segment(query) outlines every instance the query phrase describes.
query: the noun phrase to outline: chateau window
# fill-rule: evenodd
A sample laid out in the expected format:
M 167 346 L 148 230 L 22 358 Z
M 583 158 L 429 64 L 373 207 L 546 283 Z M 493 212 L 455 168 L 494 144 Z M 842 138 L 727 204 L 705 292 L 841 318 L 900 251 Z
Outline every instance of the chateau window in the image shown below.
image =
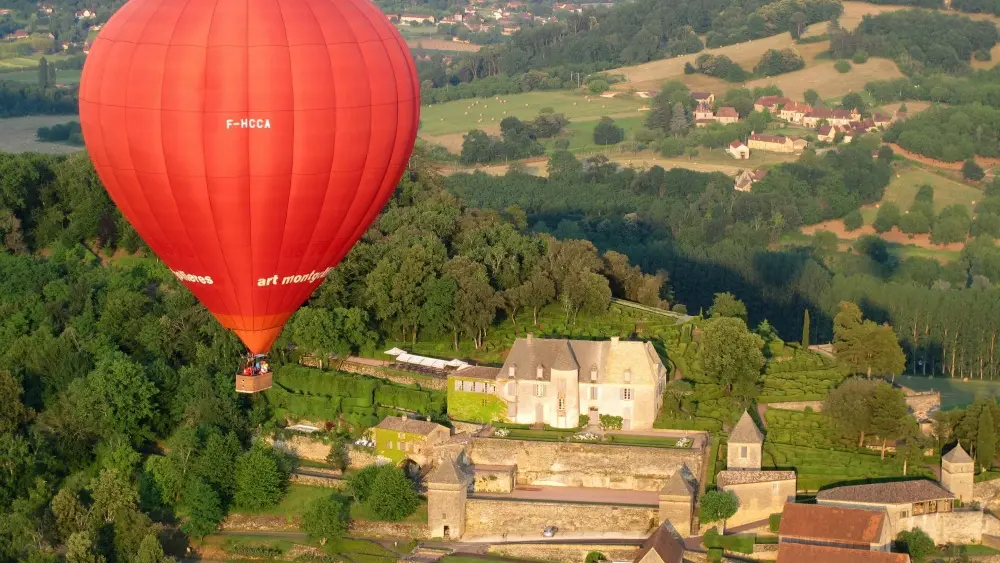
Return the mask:
M 398 433 L 398 439 L 401 440 L 404 438 L 404 434 L 402 433 Z
M 393 444 L 392 441 L 387 441 L 386 443 L 386 447 L 387 449 L 391 449 L 393 448 Z
M 630 369 L 626 369 L 623 374 L 623 378 L 624 382 L 628 384 L 631 383 L 631 373 Z
M 590 389 L 590 400 L 598 400 L 598 387 L 594 386 L 593 385 Z
M 741 452 L 740 457 L 744 459 L 747 458 L 748 453 L 748 449 L 745 445 L 741 447 Z
M 463 381 L 459 380 L 455 380 L 455 389 L 458 391 L 463 391 L 464 389 Z
M 535 396 L 538 397 L 544 397 L 545 395 L 545 386 L 542 384 L 536 384 L 535 387 Z
M 544 370 L 543 366 L 539 365 L 536 368 L 536 378 L 538 379 L 542 379 L 544 374 Z
M 779 492 L 779 483 L 775 481 L 772 485 L 772 496 L 778 496 Z
M 566 399 L 563 395 L 558 398 L 558 410 L 563 411 L 566 409 Z
M 900 518 L 906 518 L 909 516 L 909 512 L 905 510 L 900 512 Z
M 623 388 L 622 391 L 622 399 L 626 401 L 630 401 L 633 400 L 633 389 L 631 388 Z
M 516 377 L 515 376 L 516 365 L 510 365 L 508 369 L 508 377 L 512 378 Z
M 507 388 L 506 394 L 509 396 L 514 396 L 516 392 L 516 384 L 512 382 L 507 384 L 506 388 Z
M 597 381 L 597 370 L 596 366 L 595 366 L 591 368 L 590 373 L 590 380 L 592 383 Z

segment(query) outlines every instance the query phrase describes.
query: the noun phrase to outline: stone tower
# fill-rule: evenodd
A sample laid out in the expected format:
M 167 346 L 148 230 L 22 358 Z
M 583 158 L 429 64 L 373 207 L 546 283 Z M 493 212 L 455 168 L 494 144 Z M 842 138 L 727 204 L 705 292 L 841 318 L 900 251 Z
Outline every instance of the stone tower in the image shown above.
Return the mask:
M 665 485 L 659 492 L 658 498 L 659 510 L 658 515 L 660 525 L 667 523 L 682 537 L 688 537 L 691 533 L 691 521 L 693 512 L 695 488 L 688 482 L 683 473 L 688 471 L 685 464 L 673 474 Z
M 942 457 L 941 475 L 940 482 L 943 487 L 952 493 L 964 503 L 973 501 L 974 461 L 959 444 Z
M 729 435 L 727 450 L 727 470 L 760 470 L 762 461 L 762 446 L 764 437 L 747 411 L 745 411 L 740 419 Z
M 430 537 L 456 540 L 460 538 L 464 532 L 468 484 L 456 466 L 455 461 L 445 458 L 427 477 L 428 521 Z

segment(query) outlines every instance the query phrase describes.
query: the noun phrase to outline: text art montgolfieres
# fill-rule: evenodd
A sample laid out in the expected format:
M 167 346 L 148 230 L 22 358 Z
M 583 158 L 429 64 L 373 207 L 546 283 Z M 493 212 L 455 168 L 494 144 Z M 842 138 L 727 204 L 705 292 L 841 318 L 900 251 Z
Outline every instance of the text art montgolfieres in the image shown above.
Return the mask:
M 151 248 L 224 326 L 235 331 L 253 353 L 267 352 L 285 322 L 357 241 L 391 196 L 411 153 L 419 120 L 419 86 L 411 55 L 397 30 L 369 0 L 130 0 L 110 19 L 92 45 L 80 84 L 80 118 L 87 149 L 101 179 L 116 204 Z

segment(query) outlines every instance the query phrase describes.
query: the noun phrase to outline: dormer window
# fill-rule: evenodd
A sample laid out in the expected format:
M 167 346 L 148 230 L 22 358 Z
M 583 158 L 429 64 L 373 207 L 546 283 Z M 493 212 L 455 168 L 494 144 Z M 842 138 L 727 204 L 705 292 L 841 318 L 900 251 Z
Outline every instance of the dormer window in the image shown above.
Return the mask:
M 593 383 L 597 381 L 597 370 L 596 366 L 592 366 L 590 372 L 590 381 Z
M 544 374 L 544 369 L 542 365 L 538 365 L 536 368 L 536 378 L 538 379 L 542 379 Z
M 623 374 L 623 379 L 624 383 L 628 384 L 632 382 L 631 373 L 630 369 L 626 369 Z
M 508 377 L 511 378 L 515 378 L 516 366 L 517 365 L 510 365 L 508 369 Z

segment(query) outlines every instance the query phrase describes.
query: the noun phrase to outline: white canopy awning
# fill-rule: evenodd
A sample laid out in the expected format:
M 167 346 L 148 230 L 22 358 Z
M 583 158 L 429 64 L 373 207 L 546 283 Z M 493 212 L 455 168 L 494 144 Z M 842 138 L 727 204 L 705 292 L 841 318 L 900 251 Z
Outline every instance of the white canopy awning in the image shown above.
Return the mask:
M 384 352 L 387 355 L 394 356 L 398 356 L 405 353 L 405 352 L 406 351 L 399 348 L 395 347 L 391 349 Z

